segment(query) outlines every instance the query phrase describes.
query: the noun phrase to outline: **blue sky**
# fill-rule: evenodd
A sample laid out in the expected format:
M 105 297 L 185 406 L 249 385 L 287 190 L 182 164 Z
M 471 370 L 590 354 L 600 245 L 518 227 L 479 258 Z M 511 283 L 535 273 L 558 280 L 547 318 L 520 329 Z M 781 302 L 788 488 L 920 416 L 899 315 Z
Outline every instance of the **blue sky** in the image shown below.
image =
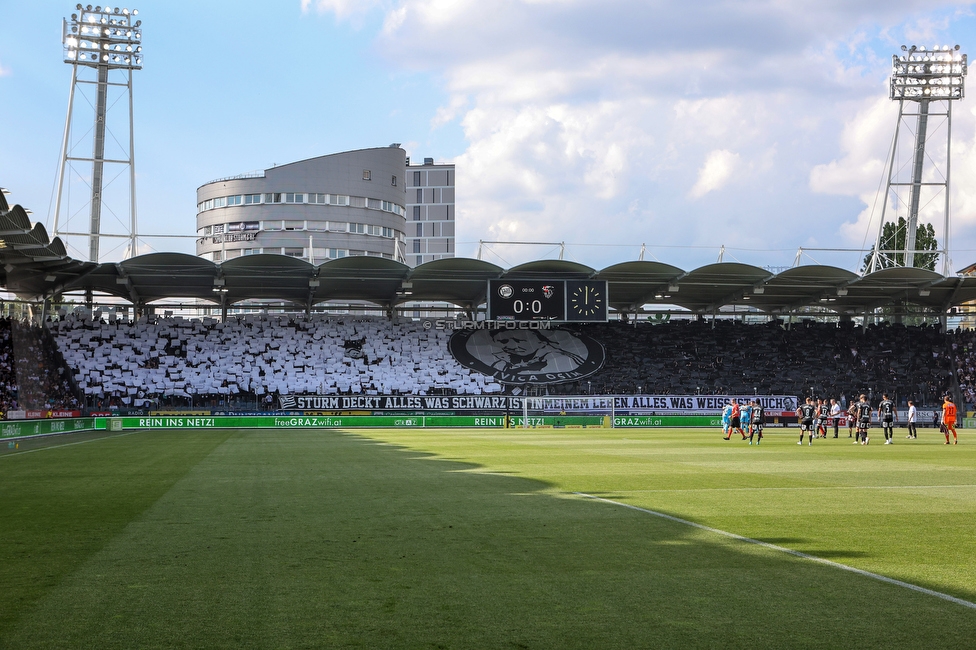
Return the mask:
M 972 54 L 976 21 L 971 3 L 907 0 L 843 2 L 768 0 L 677 2 L 638 0 L 277 0 L 261 3 L 150 1 L 135 5 L 144 23 L 145 66 L 134 75 L 138 210 L 141 233 L 194 233 L 195 189 L 210 180 L 328 153 L 400 142 L 410 156 L 457 162 L 458 254 L 474 255 L 478 240 L 566 241 L 567 257 L 597 267 L 636 258 L 643 242 L 647 256 L 688 269 L 714 261 L 724 244 L 727 259 L 765 266 L 790 266 L 799 248 L 859 248 L 872 243 L 878 222 L 872 210 L 895 123 L 896 106 L 886 98 L 891 55 L 903 44 L 957 44 Z M 70 81 L 70 67 L 62 62 L 61 19 L 71 14 L 74 3 L 0 1 L 0 17 L 6 27 L 0 40 L 0 185 L 48 226 Z M 952 264 L 956 270 L 976 260 L 976 103 L 968 98 L 954 106 Z M 494 246 L 487 258 L 504 266 L 551 254 L 553 249 Z M 811 252 L 802 259 L 854 268 L 861 254 Z M 146 249 L 193 251 L 191 239 L 148 240 Z M 103 243 L 104 260 L 122 255 Z M 936 218 L 931 204 L 922 219 Z

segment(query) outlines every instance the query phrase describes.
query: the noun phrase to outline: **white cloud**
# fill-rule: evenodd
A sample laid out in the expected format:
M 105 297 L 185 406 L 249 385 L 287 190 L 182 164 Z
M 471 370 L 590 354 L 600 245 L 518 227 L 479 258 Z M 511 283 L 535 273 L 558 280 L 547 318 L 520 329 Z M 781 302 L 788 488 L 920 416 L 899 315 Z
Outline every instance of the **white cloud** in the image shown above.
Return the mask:
M 844 126 L 841 137 L 843 155 L 827 163 L 815 166 L 810 172 L 810 189 L 815 192 L 859 198 L 862 210 L 839 226 L 840 244 L 871 247 L 879 231 L 891 147 L 898 114 L 897 104 L 883 97 L 864 102 L 862 107 Z M 976 176 L 976 107 L 963 111 L 957 105 L 953 115 L 953 143 L 951 155 L 950 246 L 956 249 L 957 266 L 970 263 L 976 251 L 972 236 L 976 225 L 976 190 L 963 180 Z M 929 117 L 930 136 L 927 140 L 923 182 L 940 183 L 944 181 L 946 155 L 944 118 Z M 924 187 L 921 194 L 919 222 L 933 224 L 940 243 L 944 241 L 945 196 L 940 187 Z M 896 181 L 906 181 L 910 172 L 916 124 L 914 115 L 908 115 L 900 128 L 898 150 L 895 155 L 894 173 Z M 907 216 L 909 190 L 902 187 L 898 200 L 888 200 L 885 215 L 886 222 Z M 911 104 L 906 112 L 914 111 Z M 933 113 L 940 109 L 932 106 Z
M 939 36 L 946 25 L 938 11 L 961 4 L 947 0 L 867 0 L 858 3 L 810 0 L 707 0 L 695 3 L 637 0 L 493 0 L 398 0 L 393 5 L 374 0 L 358 4 L 386 12 L 376 46 L 392 61 L 411 70 L 426 71 L 442 80 L 449 98 L 430 120 L 432 130 L 457 120 L 468 144 L 455 158 L 458 168 L 458 240 L 508 239 L 631 244 L 644 241 L 658 245 L 753 245 L 761 231 L 766 249 L 834 242 L 844 223 L 849 225 L 878 178 L 878 159 L 884 157 L 893 124 L 883 82 L 889 61 L 864 44 L 904 37 L 904 24 L 924 25 L 925 35 Z M 355 10 L 348 0 L 320 0 L 316 6 L 343 16 Z M 619 258 L 620 253 L 588 249 L 586 254 Z M 848 125 L 845 115 L 858 114 Z
M 452 96 L 448 105 L 439 107 L 431 121 L 431 127 L 436 128 L 453 121 L 459 114 L 464 107 L 468 105 L 469 101 L 465 95 L 461 94 L 456 94 Z
M 738 166 L 739 160 L 738 154 L 723 149 L 710 151 L 699 172 L 697 181 L 688 195 L 695 200 L 710 192 L 720 189 L 725 186 Z

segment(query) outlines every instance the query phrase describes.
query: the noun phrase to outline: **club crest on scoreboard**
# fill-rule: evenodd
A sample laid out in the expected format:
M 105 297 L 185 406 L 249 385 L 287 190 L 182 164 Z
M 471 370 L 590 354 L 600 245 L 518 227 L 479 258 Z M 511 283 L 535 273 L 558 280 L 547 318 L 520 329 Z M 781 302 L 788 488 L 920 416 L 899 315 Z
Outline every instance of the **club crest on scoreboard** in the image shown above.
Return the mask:
M 597 372 L 604 365 L 605 353 L 603 345 L 587 335 L 562 329 L 539 330 L 535 329 L 505 329 L 489 330 L 456 330 L 449 341 L 449 349 L 454 358 L 462 365 L 473 370 L 493 377 L 501 383 L 516 384 L 541 384 L 562 383 L 583 379 Z

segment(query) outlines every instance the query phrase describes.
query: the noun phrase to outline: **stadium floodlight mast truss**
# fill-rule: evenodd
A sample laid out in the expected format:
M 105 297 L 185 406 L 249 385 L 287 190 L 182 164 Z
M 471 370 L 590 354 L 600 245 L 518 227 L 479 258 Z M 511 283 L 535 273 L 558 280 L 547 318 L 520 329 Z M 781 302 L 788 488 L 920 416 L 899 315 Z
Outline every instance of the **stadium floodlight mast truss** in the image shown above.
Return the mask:
M 967 72 L 967 55 L 959 52 L 960 46 L 937 46 L 930 48 L 902 45 L 900 54 L 893 55 L 889 98 L 899 102 L 899 115 L 890 153 L 885 196 L 870 272 L 878 270 L 881 254 L 888 255 L 894 252 L 881 250 L 886 211 L 889 201 L 895 211 L 904 211 L 907 227 L 904 251 L 904 266 L 913 267 L 916 253 L 932 252 L 916 250 L 916 236 L 920 209 L 936 203 L 942 192 L 943 231 L 942 274 L 948 276 L 950 271 L 949 249 L 950 229 L 950 182 L 951 110 L 953 101 L 964 98 L 964 82 Z M 911 133 L 911 125 L 906 124 L 906 118 L 915 117 L 914 142 L 909 164 L 899 164 L 899 136 L 903 123 Z M 945 136 L 944 150 L 926 151 L 928 139 Z M 941 120 L 934 130 L 930 127 L 931 117 Z M 937 158 L 943 161 L 940 169 Z
M 72 77 L 58 173 L 57 192 L 54 216 L 54 234 L 62 236 L 87 237 L 89 246 L 88 261 L 99 262 L 99 242 L 101 237 L 117 237 L 129 239 L 126 257 L 136 256 L 137 219 L 136 204 L 132 85 L 132 72 L 142 68 L 142 29 L 137 10 L 77 4 L 75 13 L 63 22 L 64 62 L 72 65 Z M 73 232 L 69 222 L 74 210 L 64 202 L 70 197 L 70 189 L 66 189 L 65 177 L 75 162 L 91 162 L 90 178 L 77 177 L 90 188 L 88 232 Z M 76 91 L 80 87 L 87 88 L 94 87 L 94 118 L 92 127 L 82 132 L 92 134 L 90 155 L 75 155 L 71 139 Z M 102 215 L 104 208 L 111 212 L 111 205 L 105 202 L 105 191 L 128 167 L 128 224 L 115 215 L 121 225 L 122 233 L 103 233 Z M 123 94 L 128 100 L 128 148 L 114 136 L 108 122 L 110 108 L 123 99 Z M 122 166 L 118 175 L 105 181 L 105 165 Z M 106 158 L 107 134 L 114 154 Z M 114 92 L 119 97 L 109 97 Z

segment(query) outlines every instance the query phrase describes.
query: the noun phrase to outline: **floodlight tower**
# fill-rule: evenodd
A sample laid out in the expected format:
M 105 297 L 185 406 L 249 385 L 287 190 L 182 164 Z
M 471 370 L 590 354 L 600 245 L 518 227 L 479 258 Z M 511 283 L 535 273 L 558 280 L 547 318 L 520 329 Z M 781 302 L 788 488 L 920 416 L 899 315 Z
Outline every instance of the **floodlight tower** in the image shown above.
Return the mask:
M 132 89 L 132 72 L 142 68 L 141 21 L 135 20 L 136 10 L 77 4 L 75 13 L 63 23 L 64 61 L 72 66 L 72 78 L 59 168 L 53 232 L 57 235 L 88 236 L 90 261 L 99 262 L 99 239 L 105 235 L 129 238 L 128 256 L 135 256 L 137 232 Z M 66 172 L 73 162 L 91 162 L 89 214 L 88 233 L 61 231 L 60 224 Z M 111 235 L 102 232 L 102 214 L 105 164 L 129 166 L 129 233 Z M 81 85 L 94 87 L 94 122 L 91 129 L 92 142 L 90 155 L 75 155 L 70 141 L 76 89 Z M 118 145 L 119 153 L 106 159 L 106 136 L 110 89 L 123 89 L 128 99 L 128 151 L 113 135 L 109 141 Z M 121 97 L 112 101 L 113 106 Z
M 919 210 L 937 199 L 939 191 L 943 192 L 943 247 L 941 251 L 944 275 L 949 275 L 949 229 L 951 118 L 952 102 L 964 98 L 964 81 L 968 70 L 967 55 L 959 52 L 960 46 L 937 46 L 930 48 L 903 45 L 901 54 L 893 55 L 889 98 L 899 102 L 899 115 L 890 156 L 885 201 L 870 270 L 875 272 L 882 254 L 890 255 L 897 251 L 881 251 L 881 244 L 887 206 L 890 201 L 896 210 L 905 209 L 907 227 L 904 252 L 904 267 L 914 266 L 917 233 Z M 914 142 L 910 164 L 899 164 L 899 132 L 908 117 L 915 117 Z M 945 139 L 944 158 L 941 150 L 926 152 L 926 144 L 930 138 L 940 137 L 940 128 Z M 931 129 L 930 118 L 941 120 L 935 129 Z M 926 202 L 922 205 L 923 191 L 927 193 Z M 911 133 L 911 125 L 905 125 Z

